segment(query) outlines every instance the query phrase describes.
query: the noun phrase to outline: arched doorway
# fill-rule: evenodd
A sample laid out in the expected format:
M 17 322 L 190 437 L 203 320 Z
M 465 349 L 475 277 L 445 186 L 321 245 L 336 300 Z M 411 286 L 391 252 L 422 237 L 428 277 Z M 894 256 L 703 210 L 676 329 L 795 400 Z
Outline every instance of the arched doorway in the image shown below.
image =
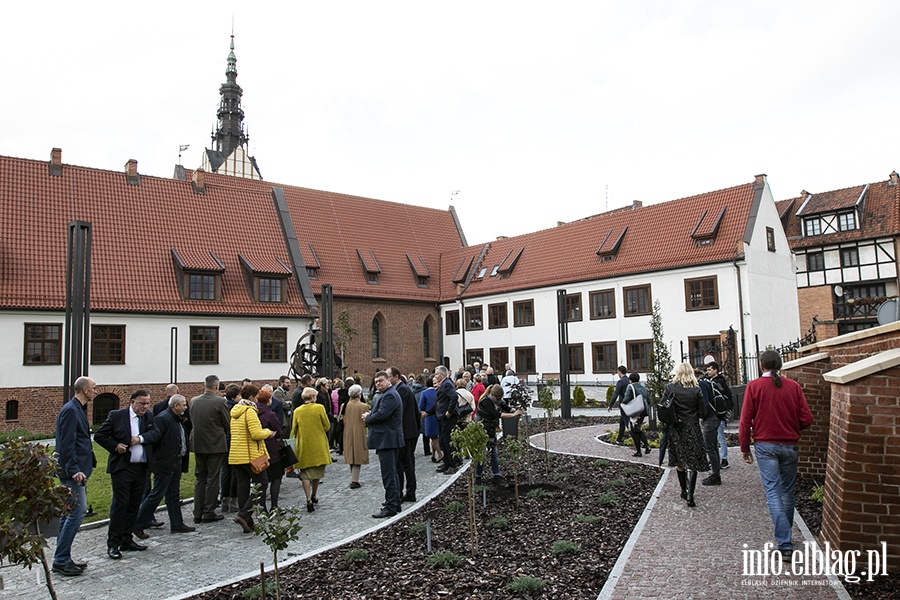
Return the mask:
M 109 393 L 104 393 L 97 396 L 93 400 L 92 425 L 100 425 L 105 421 L 110 411 L 115 410 L 119 408 L 119 399 L 115 394 Z

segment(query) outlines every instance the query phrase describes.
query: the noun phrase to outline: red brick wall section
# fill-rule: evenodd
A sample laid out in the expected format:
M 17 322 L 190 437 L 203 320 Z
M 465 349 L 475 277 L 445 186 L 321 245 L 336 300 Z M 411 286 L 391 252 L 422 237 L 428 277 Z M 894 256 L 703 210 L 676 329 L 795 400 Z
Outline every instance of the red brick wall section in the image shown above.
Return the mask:
M 833 298 L 832 286 L 819 286 L 803 288 L 798 288 L 798 299 L 800 323 L 800 335 L 804 335 L 812 326 L 814 316 L 823 321 L 828 321 L 834 319 Z
M 798 474 L 811 477 L 822 483 L 826 475 L 826 464 L 829 436 L 831 401 L 831 385 L 823 379 L 823 374 L 832 369 L 831 361 L 827 358 L 784 371 L 785 376 L 795 380 L 800 384 L 814 418 L 812 426 L 803 432 L 799 444 L 799 455 Z
M 900 407 L 897 390 L 900 379 L 900 368 L 893 368 L 843 385 L 832 384 L 830 432 L 821 539 L 842 550 L 860 550 L 864 558 L 866 550 L 880 549 L 882 541 L 887 544 L 889 572 L 895 572 L 900 566 Z M 847 357 L 856 353 L 852 348 L 847 348 Z M 864 341 L 861 346 L 872 346 Z

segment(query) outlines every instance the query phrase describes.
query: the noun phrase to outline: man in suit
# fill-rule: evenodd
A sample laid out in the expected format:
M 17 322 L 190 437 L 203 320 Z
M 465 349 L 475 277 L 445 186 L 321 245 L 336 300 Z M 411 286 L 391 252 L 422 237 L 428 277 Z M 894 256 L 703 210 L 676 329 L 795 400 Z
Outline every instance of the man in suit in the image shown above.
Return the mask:
M 108 556 L 116 560 L 122 557 L 121 550 L 132 551 L 144 551 L 146 547 L 136 543 L 132 536 L 144 489 L 148 465 L 152 458 L 152 445 L 158 441 L 160 436 L 153 423 L 150 394 L 147 390 L 140 389 L 131 394 L 131 404 L 128 408 L 111 411 L 93 439 L 109 452 L 107 471 L 110 475 L 113 494 L 108 533 Z
M 79 377 L 74 383 L 74 397 L 64 405 L 58 416 L 56 424 L 56 451 L 58 455 L 60 483 L 69 489 L 69 497 L 67 503 L 72 510 L 63 512 L 60 519 L 56 550 L 53 558 L 52 571 L 66 576 L 80 576 L 88 564 L 72 561 L 71 548 L 75 536 L 82 522 L 87 509 L 85 484 L 92 472 L 95 462 L 91 442 L 90 426 L 86 412 L 87 402 L 94 398 L 96 383 L 90 377 Z
M 279 378 L 278 387 L 272 393 L 272 402 L 271 409 L 281 418 L 282 428 L 289 428 L 290 424 L 287 418 L 290 414 L 291 404 L 289 393 L 291 386 L 290 377 L 283 375 Z
M 152 413 L 154 417 L 169 408 L 169 401 L 171 397 L 179 393 L 179 387 L 173 383 L 167 385 L 165 391 L 166 395 L 165 399 L 155 404 L 152 409 Z
M 401 499 L 397 472 L 398 450 L 404 446 L 403 431 L 403 408 L 401 399 L 394 387 L 390 383 L 387 373 L 383 371 L 375 372 L 374 383 L 381 396 L 375 403 L 372 410 L 363 413 L 362 417 L 369 428 L 367 447 L 375 450 L 379 460 L 385 495 L 385 502 L 380 512 L 373 514 L 374 519 L 395 516 L 400 510 Z
M 449 377 L 449 370 L 442 365 L 435 367 L 434 381 L 437 388 L 437 395 L 434 408 L 436 417 L 438 422 L 440 447 L 443 454 L 443 463 L 435 470 L 449 474 L 455 473 L 459 460 L 453 456 L 453 448 L 451 440 L 451 434 L 458 421 L 458 395 L 455 387 Z
M 403 410 L 403 428 L 404 446 L 398 451 L 398 483 L 402 502 L 416 502 L 416 487 L 415 452 L 420 432 L 420 414 L 414 393 L 403 380 L 399 367 L 390 367 L 387 372 L 391 383 L 401 399 Z M 406 491 L 403 495 L 404 481 L 406 485 Z
M 185 397 L 177 393 L 169 399 L 169 408 L 154 418 L 154 424 L 160 435 L 160 439 L 153 449 L 153 460 L 150 466 L 155 482 L 154 486 L 142 503 L 138 512 L 134 534 L 143 540 L 150 536 L 143 530 L 150 526 L 154 512 L 164 496 L 170 521 L 170 529 L 172 533 L 183 533 L 192 532 L 196 529 L 185 524 L 181 511 L 180 494 L 180 483 L 182 471 L 187 469 L 182 460 L 187 454 L 186 436 L 181 422 L 187 407 Z
M 217 394 L 219 379 L 215 374 L 205 378 L 205 393 L 190 399 L 191 420 L 193 427 L 191 440 L 195 457 L 195 479 L 193 518 L 195 523 L 212 522 L 224 519 L 223 515 L 215 512 L 219 488 L 220 471 L 228 449 L 226 437 L 230 430 L 230 416 L 225 404 L 225 399 Z

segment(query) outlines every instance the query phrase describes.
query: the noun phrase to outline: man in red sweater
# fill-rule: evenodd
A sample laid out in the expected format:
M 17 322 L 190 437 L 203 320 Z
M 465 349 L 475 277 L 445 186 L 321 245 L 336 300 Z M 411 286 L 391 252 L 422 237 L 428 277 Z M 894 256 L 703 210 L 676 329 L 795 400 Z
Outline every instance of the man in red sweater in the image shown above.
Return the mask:
M 781 356 L 775 350 L 767 350 L 760 356 L 760 365 L 764 372 L 762 376 L 748 384 L 744 395 L 739 428 L 739 439 L 744 461 L 749 464 L 753 464 L 753 455 L 750 451 L 750 440 L 752 435 L 761 480 L 765 490 L 767 503 L 774 527 L 774 533 L 778 548 L 785 558 L 789 558 L 793 550 L 791 535 L 793 520 L 798 453 L 797 443 L 800 437 L 800 431 L 810 426 L 814 420 L 799 384 L 794 381 L 781 377 L 778 373 L 782 366 Z

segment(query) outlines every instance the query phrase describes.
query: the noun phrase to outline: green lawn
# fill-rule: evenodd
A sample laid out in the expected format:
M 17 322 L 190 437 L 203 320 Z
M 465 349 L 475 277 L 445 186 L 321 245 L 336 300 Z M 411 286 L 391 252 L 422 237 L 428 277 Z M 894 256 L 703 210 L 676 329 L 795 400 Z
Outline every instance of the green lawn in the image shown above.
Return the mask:
M 94 514 L 85 518 L 86 523 L 108 518 L 112 495 L 110 476 L 106 471 L 106 467 L 109 453 L 94 441 L 93 448 L 98 464 L 92 473 L 86 485 L 87 502 L 89 507 L 93 510 Z M 193 466 L 194 458 L 191 453 L 189 472 L 182 474 L 181 483 L 181 499 L 192 497 L 195 479 Z M 161 506 L 165 503 L 164 499 Z

